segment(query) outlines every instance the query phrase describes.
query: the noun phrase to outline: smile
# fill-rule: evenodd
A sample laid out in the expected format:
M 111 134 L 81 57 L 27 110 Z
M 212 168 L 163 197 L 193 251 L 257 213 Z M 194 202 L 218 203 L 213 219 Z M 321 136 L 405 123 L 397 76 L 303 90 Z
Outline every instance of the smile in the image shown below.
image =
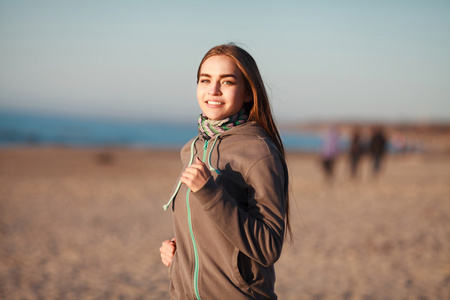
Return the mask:
M 224 103 L 223 102 L 215 101 L 206 101 L 207 104 L 214 105 L 223 105 Z

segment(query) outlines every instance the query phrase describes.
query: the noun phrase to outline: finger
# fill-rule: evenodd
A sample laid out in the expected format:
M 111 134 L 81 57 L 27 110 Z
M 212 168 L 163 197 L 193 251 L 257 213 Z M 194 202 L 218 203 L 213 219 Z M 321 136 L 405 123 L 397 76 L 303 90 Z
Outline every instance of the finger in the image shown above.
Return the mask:
M 200 177 L 192 175 L 193 174 L 186 174 L 188 175 L 183 175 L 180 179 L 180 181 L 184 184 L 194 192 L 197 190 L 197 185 L 198 187 L 197 181 L 202 179 Z M 202 183 L 200 186 L 203 185 Z
M 170 255 L 174 256 L 172 255 L 174 254 L 176 249 L 174 245 L 172 244 L 170 244 L 170 248 L 167 248 L 167 252 L 171 254 Z
M 165 260 L 172 259 L 170 258 L 174 255 L 169 251 L 163 250 L 161 251 L 160 252 L 160 256 L 162 260 Z
M 161 257 L 162 262 L 167 265 L 171 263 L 174 255 L 175 250 L 171 251 L 167 251 L 163 250 L 160 255 Z
M 164 245 L 160 248 L 161 253 L 162 252 L 174 252 L 175 247 L 173 243 L 168 243 Z
M 163 242 L 161 248 L 166 248 L 170 247 L 171 241 L 169 240 L 167 240 Z
M 189 167 L 187 168 L 186 168 L 184 172 L 183 171 L 182 176 L 189 178 L 195 176 L 198 171 L 198 170 L 194 168 Z
M 188 186 L 190 186 L 191 185 L 194 178 L 194 175 L 187 173 L 189 174 L 184 174 L 180 177 L 180 181 Z
M 161 252 L 161 257 L 162 261 L 171 262 L 173 258 L 174 254 L 175 253 L 168 252 L 170 253 L 165 252 Z
M 189 171 L 190 173 L 201 172 L 205 172 L 207 169 L 205 164 L 200 164 L 194 163 L 185 169 L 185 171 Z
M 162 259 L 163 264 L 167 267 L 170 265 L 171 261 L 172 260 L 170 260 L 163 258 Z
M 161 253 L 161 256 L 162 260 L 167 261 L 171 261 L 173 256 L 171 253 L 163 253 L 165 252 Z
M 176 249 L 174 244 L 173 243 L 163 246 L 161 246 L 160 251 L 161 253 L 161 257 L 163 254 L 168 255 L 172 255 L 174 254 Z
M 204 179 L 210 176 L 209 170 L 203 169 L 189 168 L 191 169 L 186 169 L 182 174 L 180 179 L 181 179 L 183 183 L 187 183 L 189 181 L 194 181 L 200 178 L 202 178 Z

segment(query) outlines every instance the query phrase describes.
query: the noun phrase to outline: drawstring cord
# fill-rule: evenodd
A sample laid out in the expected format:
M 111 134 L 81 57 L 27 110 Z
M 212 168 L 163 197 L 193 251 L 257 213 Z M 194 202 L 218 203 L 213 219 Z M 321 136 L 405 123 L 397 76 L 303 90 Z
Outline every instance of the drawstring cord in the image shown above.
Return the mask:
M 208 154 L 207 159 L 207 163 L 210 171 L 214 171 L 215 172 L 219 175 L 221 175 L 221 172 L 211 166 L 211 155 L 213 150 L 220 135 L 221 134 L 217 134 L 215 138 L 212 146 Z M 170 205 L 173 201 L 177 194 L 180 188 L 182 183 L 180 179 L 179 181 L 175 190 L 175 191 L 167 203 L 167 204 L 163 205 L 163 210 L 167 210 Z M 190 161 L 188 165 L 189 166 L 193 163 L 194 157 L 193 153 L 195 142 L 199 139 L 198 135 L 193 141 L 191 144 L 191 149 L 190 153 L 191 153 L 190 157 Z
M 209 152 L 207 161 L 209 168 L 210 171 L 214 171 L 215 172 L 219 175 L 221 175 L 220 171 L 216 169 L 211 166 L 211 154 L 214 148 L 218 138 L 219 138 L 220 134 L 217 134 L 215 138 L 212 146 L 210 151 Z
M 171 197 L 167 203 L 168 204 L 163 205 L 163 209 L 166 210 L 167 210 L 170 205 L 177 194 L 180 188 L 182 183 L 180 179 L 175 190 L 173 195 Z M 190 157 L 190 161 L 188 165 L 189 167 L 192 163 L 194 158 L 193 151 L 195 143 L 198 139 L 198 135 L 193 141 L 191 144 L 191 149 L 190 153 L 191 153 Z

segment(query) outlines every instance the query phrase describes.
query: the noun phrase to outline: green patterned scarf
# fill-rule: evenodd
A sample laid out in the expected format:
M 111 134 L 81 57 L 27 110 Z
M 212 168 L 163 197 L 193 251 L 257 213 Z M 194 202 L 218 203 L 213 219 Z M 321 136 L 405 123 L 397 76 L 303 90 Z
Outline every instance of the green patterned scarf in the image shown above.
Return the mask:
M 227 118 L 220 120 L 209 120 L 203 113 L 199 115 L 198 122 L 198 126 L 199 132 L 204 138 L 208 140 L 212 138 L 216 135 L 229 130 L 234 127 L 244 123 L 248 121 L 248 115 L 243 107 L 239 112 Z

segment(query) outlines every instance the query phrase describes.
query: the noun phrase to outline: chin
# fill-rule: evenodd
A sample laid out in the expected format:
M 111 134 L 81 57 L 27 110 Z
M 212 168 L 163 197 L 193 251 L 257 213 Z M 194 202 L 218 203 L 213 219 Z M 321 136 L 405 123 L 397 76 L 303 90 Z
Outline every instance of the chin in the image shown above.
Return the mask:
M 211 120 L 221 120 L 225 118 L 227 117 L 225 116 L 214 114 L 212 114 L 204 113 L 210 121 Z

